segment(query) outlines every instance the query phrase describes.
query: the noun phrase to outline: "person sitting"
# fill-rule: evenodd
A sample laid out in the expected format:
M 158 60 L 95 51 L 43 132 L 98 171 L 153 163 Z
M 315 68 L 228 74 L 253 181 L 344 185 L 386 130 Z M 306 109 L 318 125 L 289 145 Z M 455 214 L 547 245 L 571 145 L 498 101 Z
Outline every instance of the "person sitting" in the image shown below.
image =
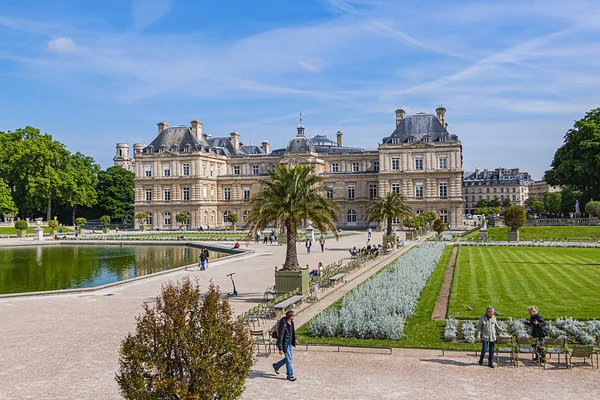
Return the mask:
M 324 271 L 324 267 L 322 263 L 323 262 L 319 262 L 318 267 L 318 275 L 322 275 L 323 271 Z
M 355 245 L 353 248 L 353 249 L 350 250 L 350 252 L 352 256 L 356 256 L 358 253 L 358 251 Z
M 314 269 L 310 271 L 309 274 L 312 277 L 316 277 L 318 275 L 318 271 L 315 269 Z
M 239 249 L 240 247 L 240 246 L 239 242 L 236 242 L 233 248 L 234 249 Z

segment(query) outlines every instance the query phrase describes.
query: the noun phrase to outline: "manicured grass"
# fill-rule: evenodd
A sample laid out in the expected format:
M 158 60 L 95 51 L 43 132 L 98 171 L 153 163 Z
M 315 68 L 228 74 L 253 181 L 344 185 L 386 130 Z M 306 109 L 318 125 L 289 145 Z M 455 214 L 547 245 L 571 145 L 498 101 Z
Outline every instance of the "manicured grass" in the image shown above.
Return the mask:
M 13 227 L 0 227 L 0 234 L 5 234 L 15 235 L 17 234 L 17 230 Z M 26 233 L 30 234 L 34 234 L 35 225 L 29 225 L 27 229 L 26 228 Z M 71 232 L 73 232 L 73 230 L 65 227 L 57 227 L 55 232 L 58 233 L 59 229 L 62 228 L 64 233 Z M 44 230 L 45 235 L 46 234 L 50 234 L 52 232 L 51 231 L 50 227 L 46 226 L 41 226 Z
M 547 241 L 553 238 L 568 238 L 572 239 L 596 237 L 596 240 L 600 240 L 600 226 L 526 226 L 519 229 L 519 241 L 545 240 Z M 490 241 L 507 241 L 508 227 L 496 227 L 488 229 L 488 236 Z M 465 236 L 465 240 L 479 239 L 480 235 L 478 230 Z
M 459 318 L 475 319 L 485 311 L 486 306 L 491 305 L 505 317 L 527 317 L 527 306 L 534 305 L 538 307 L 542 316 L 547 319 L 554 319 L 560 316 L 568 316 L 578 319 L 600 318 L 600 249 L 588 248 L 528 247 L 497 247 L 469 246 L 460 248 L 453 282 L 448 315 Z M 467 307 L 474 308 L 470 312 Z
M 433 321 L 431 317 L 443 280 L 444 274 L 450 258 L 452 247 L 447 246 L 436 268 L 430 277 L 421 295 L 414 314 L 407 320 L 403 338 L 397 341 L 389 340 L 379 340 L 348 338 L 313 338 L 308 335 L 308 322 L 296 330 L 297 336 L 300 343 L 307 344 L 320 344 L 364 346 L 376 346 L 422 348 L 455 349 L 474 349 L 479 346 L 459 343 L 448 343 L 443 341 L 443 332 L 446 321 Z M 330 307 L 341 307 L 342 298 Z

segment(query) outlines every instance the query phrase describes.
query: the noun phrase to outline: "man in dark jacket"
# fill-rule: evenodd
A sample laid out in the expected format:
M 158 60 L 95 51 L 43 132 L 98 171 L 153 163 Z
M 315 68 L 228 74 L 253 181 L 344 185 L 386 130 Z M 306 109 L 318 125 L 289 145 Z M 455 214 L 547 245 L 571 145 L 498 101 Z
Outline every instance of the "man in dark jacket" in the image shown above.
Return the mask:
M 292 347 L 295 347 L 299 343 L 296 339 L 294 325 L 293 321 L 294 317 L 294 311 L 287 311 L 286 316 L 279 321 L 278 327 L 277 346 L 280 355 L 284 355 L 284 358 L 278 362 L 273 364 L 273 367 L 276 374 L 279 374 L 279 370 L 285 363 L 287 372 L 287 379 L 294 382 L 296 379 L 293 374 L 292 361 Z
M 545 359 L 546 353 L 544 347 L 543 347 L 545 339 L 547 335 L 547 325 L 545 320 L 538 313 L 538 308 L 534 306 L 531 306 L 527 309 L 530 316 L 530 320 L 525 322 L 526 325 L 530 326 L 532 336 L 538 339 L 539 344 L 534 346 L 537 351 L 535 356 L 534 361 L 538 361 L 538 357 L 540 358 L 540 362 L 545 363 Z

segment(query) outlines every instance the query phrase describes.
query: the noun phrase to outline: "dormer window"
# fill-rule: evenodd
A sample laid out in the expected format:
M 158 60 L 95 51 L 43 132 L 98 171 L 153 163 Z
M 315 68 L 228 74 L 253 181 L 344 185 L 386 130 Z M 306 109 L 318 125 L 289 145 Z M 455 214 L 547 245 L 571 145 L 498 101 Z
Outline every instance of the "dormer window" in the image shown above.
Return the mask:
M 445 142 L 447 141 L 447 137 L 445 136 L 440 136 L 439 141 L 441 142 Z
M 171 148 L 171 152 L 175 153 L 178 152 L 178 147 L 176 146 L 174 146 Z
M 191 152 L 191 146 L 188 142 L 184 147 L 184 152 Z
M 413 138 L 412 136 L 408 138 L 407 142 L 409 143 L 413 143 L 415 139 L 414 140 L 414 136 Z
M 422 138 L 422 142 L 429 142 L 430 140 L 429 136 L 425 136 Z
M 149 145 L 147 149 L 148 153 L 152 153 L 154 152 L 154 148 L 153 145 Z
M 161 145 L 159 149 L 159 153 L 161 153 L 165 151 L 165 146 L 163 145 Z

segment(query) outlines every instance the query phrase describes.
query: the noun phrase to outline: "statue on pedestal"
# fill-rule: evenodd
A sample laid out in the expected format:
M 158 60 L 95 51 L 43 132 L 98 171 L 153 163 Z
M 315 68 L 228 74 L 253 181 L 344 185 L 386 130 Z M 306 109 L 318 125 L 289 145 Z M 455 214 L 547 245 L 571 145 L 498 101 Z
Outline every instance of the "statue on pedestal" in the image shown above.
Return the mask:
M 575 216 L 576 218 L 580 218 L 582 214 L 581 213 L 579 204 L 579 200 L 577 198 L 575 206 L 576 211 L 575 212 Z

